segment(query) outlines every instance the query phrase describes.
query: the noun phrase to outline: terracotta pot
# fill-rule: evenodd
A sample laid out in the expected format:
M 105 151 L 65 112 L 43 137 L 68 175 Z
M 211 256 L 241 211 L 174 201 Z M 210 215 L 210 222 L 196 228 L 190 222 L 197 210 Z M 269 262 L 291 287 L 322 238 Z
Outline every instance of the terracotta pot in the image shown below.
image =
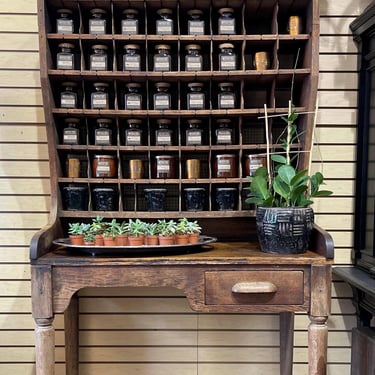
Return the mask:
M 201 233 L 191 233 L 189 236 L 189 243 L 197 243 L 199 242 L 200 234 Z
M 163 246 L 168 245 L 174 245 L 174 236 L 170 235 L 172 236 L 159 236 L 159 245 Z
M 73 245 L 83 245 L 83 240 L 84 236 L 82 235 L 69 235 L 70 244 Z
M 189 242 L 189 234 L 176 234 L 175 237 L 175 243 L 178 244 L 188 244 Z
M 152 246 L 159 245 L 159 239 L 157 235 L 147 235 L 149 236 L 145 236 L 145 245 Z
M 104 240 L 102 235 L 96 235 L 95 238 L 95 246 L 104 246 Z
M 86 246 L 95 246 L 95 242 L 93 241 L 87 241 L 89 242 L 85 241 L 84 242 L 83 244 Z
M 104 242 L 104 246 L 116 246 L 116 243 L 115 238 L 109 237 L 105 237 L 103 238 Z
M 120 234 L 122 235 L 117 235 L 115 239 L 116 245 L 117 246 L 128 246 L 129 242 L 128 244 L 128 236 L 125 234 Z
M 128 236 L 128 242 L 129 246 L 142 246 L 144 243 L 144 238 L 140 236 L 141 237 L 138 237 Z

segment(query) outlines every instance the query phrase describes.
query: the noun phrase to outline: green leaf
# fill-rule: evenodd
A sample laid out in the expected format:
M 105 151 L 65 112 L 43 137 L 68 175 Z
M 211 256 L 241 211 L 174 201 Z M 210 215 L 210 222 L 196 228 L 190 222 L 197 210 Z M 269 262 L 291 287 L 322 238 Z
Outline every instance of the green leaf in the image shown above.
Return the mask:
M 286 158 L 284 156 L 277 154 L 274 155 L 273 156 L 272 154 L 271 159 L 274 161 L 281 164 L 286 164 Z
M 254 176 L 251 183 L 250 188 L 251 193 L 254 193 L 255 196 L 260 196 L 264 198 L 262 199 L 266 199 L 269 195 L 268 187 L 266 178 L 263 176 L 257 175 L 259 176 Z
M 296 186 L 300 185 L 308 180 L 309 178 L 310 177 L 306 176 L 307 170 L 305 169 L 306 170 L 302 170 L 296 173 L 294 177 L 293 177 L 291 181 L 291 185 Z
M 278 174 L 282 181 L 283 181 L 289 185 L 290 185 L 292 179 L 295 175 L 296 174 L 295 170 L 292 166 L 288 165 L 282 165 L 278 170 Z
M 290 188 L 288 184 L 284 182 L 278 176 L 274 179 L 273 183 L 273 187 L 274 191 L 278 194 L 283 198 L 288 201 L 290 200 Z
M 331 191 L 325 190 L 321 190 L 316 192 L 315 191 L 314 195 L 311 196 L 316 197 L 323 197 L 328 196 L 334 193 Z

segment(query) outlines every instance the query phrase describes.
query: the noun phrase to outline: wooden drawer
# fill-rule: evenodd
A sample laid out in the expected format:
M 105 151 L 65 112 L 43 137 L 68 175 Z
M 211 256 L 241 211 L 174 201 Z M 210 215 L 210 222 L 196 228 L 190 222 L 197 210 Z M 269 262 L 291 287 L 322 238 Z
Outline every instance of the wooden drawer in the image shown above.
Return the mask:
M 214 271 L 205 273 L 205 301 L 207 305 L 303 305 L 304 301 L 304 274 L 303 270 L 291 271 L 258 270 L 254 271 Z

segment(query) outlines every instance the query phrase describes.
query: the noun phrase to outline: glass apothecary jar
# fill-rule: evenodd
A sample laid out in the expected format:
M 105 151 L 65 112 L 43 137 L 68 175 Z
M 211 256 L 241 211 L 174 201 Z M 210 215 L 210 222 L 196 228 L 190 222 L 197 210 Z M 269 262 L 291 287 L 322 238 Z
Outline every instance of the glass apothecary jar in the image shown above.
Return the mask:
M 74 27 L 73 14 L 72 10 L 68 9 L 58 9 L 57 12 L 58 18 L 57 16 L 56 23 L 56 32 L 60 34 L 73 34 L 74 32 Z
M 221 109 L 231 109 L 235 108 L 236 104 L 236 96 L 234 92 L 234 84 L 231 82 L 223 82 L 218 84 L 219 89 L 218 100 L 218 108 Z
M 156 52 L 154 56 L 154 71 L 162 72 L 163 71 L 171 71 L 171 57 L 170 52 L 171 48 L 169 45 L 165 44 L 159 44 L 155 46 L 155 48 Z
M 188 24 L 188 35 L 204 35 L 205 31 L 205 23 L 203 19 L 203 11 L 198 9 L 193 9 L 188 11 L 188 17 L 189 15 Z
M 104 71 L 108 70 L 108 56 L 107 52 L 108 48 L 106 45 L 97 44 L 90 47 L 92 48 L 92 52 L 90 56 L 90 70 L 95 71 Z
M 141 57 L 139 53 L 140 49 L 140 46 L 136 44 L 127 44 L 122 48 L 124 48 L 123 63 L 123 70 L 126 71 L 141 71 Z
M 199 82 L 192 82 L 187 85 L 189 90 L 187 94 L 187 109 L 192 110 L 200 110 L 205 109 L 205 94 L 203 90 L 204 88 L 204 84 Z
M 237 156 L 233 154 L 221 154 L 215 156 L 214 163 L 213 174 L 215 178 L 234 178 L 238 177 L 237 172 Z
M 190 45 L 186 45 L 185 49 L 187 53 L 185 57 L 185 70 L 188 71 L 202 71 L 203 69 L 203 59 L 201 54 L 200 53 L 201 49 L 200 45 L 196 44 L 188 44 Z
M 94 109 L 109 109 L 109 101 L 108 90 L 109 84 L 104 82 L 98 82 L 93 84 L 94 90 L 91 94 L 91 108 Z
M 141 127 L 142 121 L 141 119 L 127 119 L 127 127 L 125 130 L 125 145 L 128 146 L 142 146 L 142 131 Z
M 93 162 L 93 167 L 92 169 L 94 178 L 112 178 L 117 177 L 117 166 L 116 157 L 112 155 L 94 155 Z
M 107 22 L 106 17 L 107 13 L 106 10 L 98 8 L 90 9 L 91 17 L 89 20 L 89 34 L 94 34 L 101 35 L 106 34 Z
M 60 97 L 60 107 L 63 108 L 71 108 L 73 109 L 78 107 L 78 102 L 76 89 L 78 85 L 77 84 L 76 82 L 64 82 L 61 84 L 63 92 L 61 90 Z
M 153 102 L 155 111 L 156 110 L 167 110 L 171 109 L 171 96 L 169 90 L 171 85 L 167 82 L 156 82 L 155 85 L 156 92 L 153 96 Z
M 232 121 L 229 119 L 220 119 L 216 120 L 217 128 L 215 131 L 215 140 L 217 145 L 232 145 L 234 142 L 234 134 Z
M 79 118 L 73 118 L 69 117 L 71 118 L 67 118 L 63 121 L 65 122 L 65 126 L 63 130 L 63 144 L 73 145 L 77 145 L 80 144 L 80 134 L 79 125 L 80 121 Z
M 173 35 L 174 27 L 174 23 L 172 17 L 173 13 L 172 9 L 164 8 L 157 10 L 157 13 L 159 17 L 160 18 L 156 20 L 156 34 L 159 35 Z
M 132 83 L 127 83 L 125 86 L 127 91 L 124 96 L 124 109 L 127 110 L 141 110 L 142 108 L 142 102 L 141 85 L 140 83 L 130 82 Z
M 186 130 L 186 145 L 189 146 L 201 146 L 203 142 L 202 139 L 203 131 L 201 128 L 202 121 L 199 119 L 188 119 L 187 122 L 188 127 Z
M 124 35 L 135 35 L 139 34 L 139 22 L 138 18 L 139 12 L 137 9 L 133 9 L 129 8 L 130 9 L 126 9 L 122 12 L 123 18 L 121 22 L 121 33 Z
M 219 45 L 220 52 L 219 53 L 219 70 L 223 71 L 232 70 L 236 70 L 237 68 L 237 56 L 234 50 L 234 45 L 231 43 L 223 43 Z
M 158 127 L 155 132 L 155 142 L 156 146 L 172 146 L 172 142 L 173 132 L 171 128 L 170 130 L 171 120 L 167 119 L 157 119 L 156 123 Z
M 58 43 L 59 52 L 58 52 L 56 57 L 57 65 L 57 69 L 66 70 L 71 70 L 75 69 L 75 55 L 74 53 L 75 45 L 71 43 L 60 43 L 59 45 Z
M 153 178 L 162 179 L 168 179 L 175 178 L 175 157 L 171 155 L 157 155 L 154 159 L 152 173 L 153 171 Z
M 97 119 L 97 126 L 95 130 L 95 145 L 105 146 L 109 146 L 112 145 L 112 129 L 110 128 L 112 124 L 112 120 L 110 119 L 104 118 L 101 118 Z
M 229 8 L 225 7 L 227 8 L 222 8 L 217 11 L 220 15 L 218 21 L 218 34 L 221 35 L 231 35 L 236 34 L 236 23 L 234 15 L 234 10 L 233 8 Z

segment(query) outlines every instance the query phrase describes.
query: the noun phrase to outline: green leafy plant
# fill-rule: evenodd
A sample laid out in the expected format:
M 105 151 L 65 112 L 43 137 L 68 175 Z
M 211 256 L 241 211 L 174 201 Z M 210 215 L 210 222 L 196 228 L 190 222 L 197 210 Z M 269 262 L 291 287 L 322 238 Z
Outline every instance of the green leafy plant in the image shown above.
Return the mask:
M 97 217 L 93 219 L 90 227 L 90 231 L 95 235 L 99 235 L 103 234 L 104 231 L 107 223 L 103 222 L 104 218 L 101 216 L 97 216 Z
M 116 219 L 112 219 L 112 221 L 108 223 L 106 223 L 104 231 L 103 236 L 109 238 L 115 238 L 117 235 L 119 231 L 120 223 L 117 222 Z
M 159 233 L 158 223 L 154 222 L 152 223 L 145 223 L 145 234 L 149 236 L 151 236 L 158 235 Z
M 292 151 L 292 144 L 298 141 L 299 136 L 295 122 L 298 117 L 290 101 L 289 106 L 288 118 L 282 118 L 286 123 L 286 138 L 281 140 L 280 145 L 284 152 L 271 154 L 267 143 L 267 152 L 268 168 L 263 166 L 258 168 L 252 176 L 247 177 L 251 185 L 245 189 L 249 190 L 246 202 L 266 207 L 306 207 L 313 203 L 313 198 L 328 196 L 333 192 L 326 190 L 320 190 L 320 186 L 324 183 L 324 178 L 321 172 L 317 172 L 309 177 L 307 168 L 299 171 L 296 168 L 299 151 Z M 270 158 L 272 161 L 272 167 L 271 165 Z
M 138 237 L 145 234 L 146 224 L 145 222 L 137 218 L 138 219 L 132 220 L 134 219 L 129 219 L 129 221 L 127 225 L 127 230 L 130 236 L 137 237 Z
M 177 223 L 173 220 L 166 221 L 165 219 L 159 219 L 157 223 L 158 227 L 158 231 L 160 236 L 168 236 L 173 235 L 176 233 Z
M 84 239 L 83 237 L 84 242 L 95 242 L 95 238 L 96 234 L 89 230 L 84 234 Z
M 69 226 L 68 231 L 69 234 L 72 235 L 83 235 L 89 230 L 90 226 L 90 224 L 82 223 L 69 223 L 68 226 Z

